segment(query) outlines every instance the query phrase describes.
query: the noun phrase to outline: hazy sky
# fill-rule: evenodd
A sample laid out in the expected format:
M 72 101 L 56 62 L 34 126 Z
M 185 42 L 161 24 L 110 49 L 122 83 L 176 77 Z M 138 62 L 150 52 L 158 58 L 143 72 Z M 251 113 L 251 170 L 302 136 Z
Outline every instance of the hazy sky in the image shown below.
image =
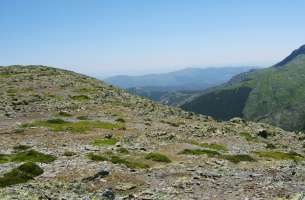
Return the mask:
M 266 66 L 273 64 L 283 58 L 294 49 L 305 43 L 305 0 L 0 0 L 0 65 L 25 64 L 38 64 L 49 65 L 73 70 L 84 73 L 103 77 L 118 74 L 139 74 L 147 72 L 161 72 L 193 66 L 203 66 L 255 65 Z

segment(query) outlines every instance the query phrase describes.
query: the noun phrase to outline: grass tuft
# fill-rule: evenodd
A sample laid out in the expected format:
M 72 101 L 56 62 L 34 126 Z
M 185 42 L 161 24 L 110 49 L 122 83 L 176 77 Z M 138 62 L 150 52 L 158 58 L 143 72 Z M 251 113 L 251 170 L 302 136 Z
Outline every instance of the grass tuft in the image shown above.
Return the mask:
M 79 101 L 85 101 L 90 99 L 88 96 L 84 95 L 75 95 L 77 96 L 72 96 L 71 99 Z
M 251 162 L 255 162 L 256 160 L 252 157 L 250 155 L 244 154 L 239 154 L 235 155 L 222 155 L 221 158 L 222 158 L 229 161 L 234 163 L 236 164 L 243 161 Z
M 196 155 L 205 155 L 203 154 L 210 156 L 208 157 L 213 157 L 221 155 L 219 152 L 211 150 L 201 149 L 185 149 L 178 154 Z
M 105 138 L 103 139 L 98 139 L 94 140 L 91 144 L 95 146 L 107 146 L 114 145 L 119 141 L 115 138 Z
M 11 156 L 11 161 L 16 162 L 33 162 L 48 163 L 52 162 L 57 159 L 55 158 L 57 157 L 50 155 L 41 153 L 34 150 L 29 150 L 27 151 L 19 152 L 16 154 Z
M 170 163 L 171 161 L 167 156 L 159 153 L 150 153 L 146 155 L 145 158 L 145 159 L 152 160 L 157 162 L 161 162 Z

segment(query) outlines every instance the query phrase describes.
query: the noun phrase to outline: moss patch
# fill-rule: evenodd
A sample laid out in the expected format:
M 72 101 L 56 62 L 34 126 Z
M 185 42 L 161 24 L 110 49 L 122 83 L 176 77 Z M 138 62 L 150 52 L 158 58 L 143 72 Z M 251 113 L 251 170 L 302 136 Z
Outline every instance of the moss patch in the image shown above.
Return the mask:
M 273 151 L 256 151 L 258 152 L 253 152 L 260 157 L 269 158 L 271 158 L 277 160 L 296 160 L 296 161 L 300 160 L 304 160 L 304 156 L 295 152 L 291 152 L 285 153 L 287 152 Z
M 152 160 L 157 162 L 161 162 L 170 163 L 171 161 L 167 156 L 159 153 L 150 153 L 146 155 L 145 158 L 145 159 Z
M 9 172 L 4 174 L 3 177 L 0 177 L 0 186 L 1 188 L 17 184 L 24 183 L 34 178 L 35 177 L 40 175 L 43 174 L 43 169 L 42 169 L 37 165 L 36 164 L 31 162 L 28 162 L 23 164 L 17 168 L 14 169 Z
M 115 138 L 105 138 L 103 139 L 98 139 L 94 140 L 91 144 L 95 146 L 107 146 L 114 145 L 119 141 Z
M 75 133 L 84 133 L 88 131 L 90 131 L 96 128 L 107 129 L 111 129 L 122 128 L 125 126 L 119 123 L 113 124 L 113 123 L 97 121 L 83 120 L 84 121 L 71 122 L 65 121 L 61 119 L 51 119 L 49 120 L 43 121 L 39 121 L 29 124 L 23 124 L 22 127 L 33 127 L 37 126 L 42 127 L 46 127 L 53 131 L 58 132 L 63 131 Z
M 89 155 L 88 153 L 88 158 L 95 161 L 107 161 L 111 162 L 115 164 L 122 164 L 129 168 L 136 169 L 144 169 L 149 168 L 149 165 L 148 165 L 144 163 L 133 161 L 129 159 L 127 160 L 116 155 L 108 154 L 101 154 L 97 155 L 97 154 L 90 153 Z

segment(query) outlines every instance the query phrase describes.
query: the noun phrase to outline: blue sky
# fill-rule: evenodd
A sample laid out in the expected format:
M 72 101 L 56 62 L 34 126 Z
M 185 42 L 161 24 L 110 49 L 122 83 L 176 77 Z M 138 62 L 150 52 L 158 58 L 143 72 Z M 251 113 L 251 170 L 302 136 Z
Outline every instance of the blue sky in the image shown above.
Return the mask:
M 189 67 L 198 66 L 202 67 L 209 66 L 255 65 L 266 66 L 273 64 L 283 58 L 294 49 L 305 43 L 305 0 L 299 0 L 42 0 L 0 0 L 0 65 L 25 64 L 40 64 L 54 66 L 73 70 L 79 72 L 102 77 L 118 74 L 137 74 L 162 72 Z

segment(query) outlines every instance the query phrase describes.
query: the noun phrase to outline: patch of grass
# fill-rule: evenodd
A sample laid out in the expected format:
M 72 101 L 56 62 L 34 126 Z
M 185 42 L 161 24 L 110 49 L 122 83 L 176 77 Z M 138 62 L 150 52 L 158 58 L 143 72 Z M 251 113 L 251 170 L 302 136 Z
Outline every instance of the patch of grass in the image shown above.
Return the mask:
M 243 161 L 251 162 L 255 162 L 256 160 L 252 157 L 250 155 L 244 154 L 239 154 L 235 155 L 222 155 L 221 158 L 227 160 L 236 164 Z
M 0 73 L 0 78 L 8 78 L 14 75 L 12 74 L 10 74 Z
M 33 162 L 48 163 L 52 162 L 57 159 L 55 158 L 57 157 L 50 155 L 41 153 L 34 150 L 27 150 L 29 151 L 25 151 L 19 152 L 13 155 L 11 155 L 11 159 L 9 159 L 13 162 Z
M 122 164 L 129 168 L 136 169 L 144 169 L 149 168 L 149 165 L 148 165 L 144 163 L 133 161 L 129 159 L 130 160 L 127 160 L 116 155 L 108 154 L 97 155 L 97 154 L 90 153 L 89 155 L 88 153 L 88 158 L 95 161 L 107 161 L 111 162 L 115 164 Z
M 36 164 L 31 162 L 27 162 L 12 170 L 11 171 L 4 174 L 3 177 L 0 177 L 0 188 L 1 188 L 17 184 L 24 183 L 28 181 L 33 179 L 33 178 L 42 174 L 43 174 L 43 169 L 42 169 L 37 165 Z
M 10 156 L 5 154 L 0 154 L 0 164 L 1 164 L 5 163 L 10 162 Z
M 41 127 L 46 127 L 53 131 L 57 132 L 64 131 L 75 133 L 83 133 L 89 131 L 90 131 L 96 128 L 105 129 L 113 129 L 118 128 L 118 129 L 123 127 L 125 126 L 119 123 L 115 124 L 107 122 L 94 121 L 86 120 L 74 122 L 71 122 L 65 121 L 61 119 L 51 119 L 49 120 L 43 121 L 39 121 L 29 124 L 23 124 L 21 127 L 25 128 L 30 127 L 40 126 Z
M 95 88 L 82 88 L 78 90 L 78 92 L 85 93 L 96 93 L 98 90 Z
M 72 96 L 71 99 L 79 101 L 86 101 L 90 99 L 88 96 L 84 95 L 75 95 L 77 96 Z
M 204 143 L 199 144 L 197 145 L 202 147 L 211 149 L 219 151 L 228 151 L 227 147 L 225 145 L 212 143 L 213 144 Z
M 145 159 L 152 160 L 157 162 L 161 162 L 170 163 L 171 161 L 167 156 L 159 153 L 150 153 L 146 155 L 145 158 Z
M 249 142 L 259 142 L 258 138 L 256 137 L 251 135 L 250 133 L 246 132 L 242 132 L 238 134 Z
M 201 149 L 185 149 L 178 154 L 196 155 L 204 155 L 204 154 L 210 157 L 213 157 L 221 155 L 219 152 L 211 150 Z
M 250 156 L 246 154 L 238 154 L 234 155 L 226 154 L 220 154 L 219 152 L 210 150 L 192 149 L 184 149 L 183 151 L 178 154 L 196 155 L 204 155 L 204 154 L 210 157 L 216 158 L 223 159 L 227 160 L 236 164 L 242 161 L 252 162 L 256 161 L 255 159 Z
M 94 140 L 91 144 L 95 146 L 107 146 L 114 145 L 119 141 L 115 138 L 104 138 L 102 139 L 98 139 Z
M 296 160 L 294 161 L 304 160 L 304 156 L 295 152 L 291 152 L 285 153 L 287 152 L 273 151 L 257 151 L 255 152 L 254 152 L 257 156 L 267 158 L 271 158 L 277 160 Z
M 31 148 L 31 146 L 25 145 L 17 145 L 12 148 L 16 151 L 22 151 L 27 150 Z

